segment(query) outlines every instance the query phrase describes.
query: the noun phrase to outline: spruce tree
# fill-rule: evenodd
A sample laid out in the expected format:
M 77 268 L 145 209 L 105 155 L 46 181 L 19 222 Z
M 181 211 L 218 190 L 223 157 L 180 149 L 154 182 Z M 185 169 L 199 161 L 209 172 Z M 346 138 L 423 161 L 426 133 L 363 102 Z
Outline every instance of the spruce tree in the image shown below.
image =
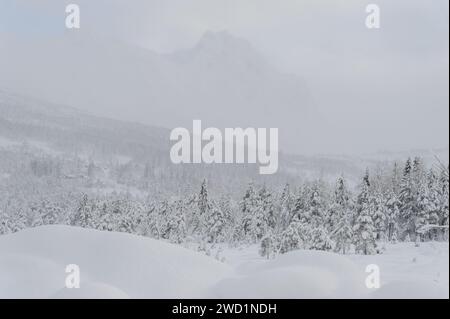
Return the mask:
M 410 239 L 415 233 L 415 224 L 414 222 L 417 211 L 417 206 L 416 193 L 413 179 L 411 159 L 408 159 L 406 163 L 403 171 L 403 175 L 400 188 L 400 195 L 399 199 L 401 203 L 401 208 L 400 208 L 402 224 L 403 228 L 405 232 L 405 235 L 409 235 Z
M 356 216 L 353 228 L 354 234 L 354 244 L 356 253 L 367 255 L 374 254 L 377 252 L 377 247 L 375 239 L 376 237 L 376 231 L 374 225 L 372 215 L 373 217 L 374 207 L 372 199 L 371 201 L 370 188 L 369 172 L 367 171 L 363 179 L 360 192 L 357 198 L 356 212 Z
M 350 248 L 353 235 L 353 231 L 351 225 L 352 210 L 351 197 L 346 185 L 344 177 L 340 177 L 337 182 L 332 203 L 330 209 L 328 226 L 331 233 L 330 237 L 333 242 L 334 240 L 335 246 L 334 251 L 340 253 L 346 254 Z
M 281 235 L 280 238 L 279 251 L 283 254 L 294 250 L 306 248 L 305 243 L 303 239 L 303 235 L 310 237 L 310 234 L 301 233 L 303 229 L 302 223 L 296 219 L 294 219 L 287 228 Z
M 387 238 L 389 242 L 396 243 L 398 239 L 399 226 L 398 223 L 400 212 L 399 208 L 401 204 L 396 193 L 392 190 L 388 193 L 387 198 L 386 207 L 387 211 L 386 215 L 387 233 Z
M 224 213 L 217 204 L 213 202 L 211 206 L 211 210 L 210 214 L 207 219 L 206 223 L 207 241 L 210 243 L 215 243 L 223 241 L 225 238 L 225 231 L 226 227 L 227 219 Z

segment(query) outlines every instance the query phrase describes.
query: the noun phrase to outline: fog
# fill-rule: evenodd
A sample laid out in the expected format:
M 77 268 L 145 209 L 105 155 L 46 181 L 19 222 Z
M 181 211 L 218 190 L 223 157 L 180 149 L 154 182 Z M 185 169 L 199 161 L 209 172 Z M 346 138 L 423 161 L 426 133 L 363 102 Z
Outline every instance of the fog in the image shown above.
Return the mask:
M 146 91 L 147 82 L 158 81 L 158 73 L 174 75 L 178 71 L 158 58 L 164 54 L 194 48 L 206 32 L 226 30 L 228 34 L 244 39 L 272 65 L 267 74 L 275 70 L 297 76 L 303 93 L 294 94 L 296 90 L 280 89 L 272 76 L 259 83 L 248 77 L 248 83 L 257 83 L 275 92 L 268 98 L 255 99 L 245 114 L 251 116 L 262 101 L 288 96 L 285 109 L 281 106 L 273 125 L 294 125 L 292 116 L 314 117 L 314 123 L 302 123 L 308 129 L 288 132 L 280 137 L 291 151 L 297 153 L 358 153 L 382 150 L 401 151 L 416 148 L 426 149 L 448 147 L 449 110 L 448 81 L 448 26 L 448 0 L 421 0 L 375 1 L 381 7 L 381 29 L 368 29 L 365 25 L 367 1 L 347 0 L 282 0 L 214 0 L 133 0 L 81 0 L 75 1 L 43 0 L 38 3 L 22 0 L 0 0 L 0 87 L 78 107 L 100 115 L 168 127 L 189 122 L 189 108 L 204 121 L 223 126 L 233 126 L 243 122 L 227 121 L 226 115 L 219 120 L 216 111 L 205 111 L 207 105 L 217 98 L 218 109 L 225 110 L 228 103 L 237 103 L 236 110 L 242 109 L 244 99 L 224 98 L 230 91 L 223 91 L 199 102 L 200 106 L 188 105 L 179 119 L 174 115 L 185 97 L 172 101 Z M 68 74 L 69 79 L 62 80 L 65 66 L 73 63 L 79 70 L 81 62 L 94 67 L 106 52 L 118 46 L 122 57 L 147 56 L 140 62 L 150 61 L 156 65 L 143 70 L 153 73 L 151 79 L 141 74 L 141 64 L 131 64 L 124 59 L 121 72 L 131 80 L 127 82 L 134 86 L 119 93 L 106 72 L 107 64 L 98 66 L 105 76 L 95 75 L 96 83 L 103 82 L 98 91 L 90 80 L 92 73 Z M 69 3 L 78 3 L 81 10 L 81 30 L 66 30 L 64 7 Z M 171 102 L 165 113 L 147 103 L 152 96 L 162 107 Z M 291 111 L 293 100 L 299 98 L 306 104 L 305 109 Z M 186 83 L 162 86 L 154 92 L 176 88 Z M 68 43 L 66 49 L 54 50 L 54 38 L 60 44 Z M 127 45 L 144 48 L 128 56 Z M 273 126 L 268 119 L 263 117 L 254 124 Z M 231 71 L 222 77 L 227 81 L 237 75 Z M 244 87 L 249 94 L 258 90 L 250 85 Z M 107 92 L 112 96 L 102 99 L 96 96 Z M 28 76 L 26 71 L 39 73 Z M 253 58 L 242 53 L 247 60 Z M 109 61 L 122 61 L 116 57 Z M 126 105 L 132 99 L 133 106 Z M 194 102 L 199 98 L 190 96 Z

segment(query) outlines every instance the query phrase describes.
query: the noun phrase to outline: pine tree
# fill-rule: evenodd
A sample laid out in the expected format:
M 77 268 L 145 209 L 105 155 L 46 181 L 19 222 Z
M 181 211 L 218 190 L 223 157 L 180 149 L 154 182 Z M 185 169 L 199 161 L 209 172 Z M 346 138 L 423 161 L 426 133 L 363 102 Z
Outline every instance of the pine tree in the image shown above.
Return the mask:
M 415 217 L 414 223 L 414 227 L 416 231 L 415 237 L 416 239 L 416 244 L 423 241 L 426 237 L 429 230 L 425 229 L 425 225 L 426 227 L 430 218 L 430 214 L 433 209 L 431 204 L 429 200 L 429 195 L 428 190 L 424 185 L 420 185 L 418 190 L 417 201 L 418 201 L 417 206 L 417 213 Z
M 9 227 L 9 217 L 6 213 L 1 210 L 0 211 L 0 235 L 8 234 L 11 233 L 11 229 Z
M 276 223 L 275 208 L 273 203 L 273 199 L 272 195 L 268 189 L 264 186 L 260 189 L 258 199 L 259 197 L 259 206 L 262 208 L 264 216 L 264 223 L 265 223 L 264 227 L 268 230 L 274 231 L 276 227 Z
M 312 230 L 310 248 L 315 250 L 330 251 L 334 249 L 335 248 L 335 244 L 331 238 L 330 237 L 328 232 L 326 228 L 322 226 L 319 226 Z
M 303 217 L 300 221 L 304 224 L 309 224 L 312 228 L 316 228 L 324 225 L 326 218 L 326 211 L 324 203 L 320 189 L 318 185 L 314 185 L 311 190 L 311 194 L 307 206 L 308 209 Z
M 198 204 L 199 212 L 200 216 L 207 216 L 211 208 L 211 206 L 208 195 L 207 184 L 206 180 L 203 180 L 201 187 L 201 188 L 198 199 Z
M 293 206 L 292 199 L 292 195 L 290 191 L 290 187 L 289 184 L 286 184 L 283 190 L 279 200 L 279 216 L 277 224 L 277 232 L 279 232 L 284 229 L 288 226 L 292 219 L 292 209 L 293 211 L 292 204 Z
M 240 204 L 240 208 L 242 216 L 242 231 L 236 230 L 235 234 L 241 232 L 244 238 L 247 239 L 251 238 L 252 227 L 254 215 L 254 213 L 257 208 L 257 197 L 252 183 L 250 183 Z
M 210 243 L 215 243 L 222 242 L 225 238 L 225 232 L 227 220 L 227 217 L 217 204 L 213 203 L 212 205 L 211 212 L 208 218 L 206 223 L 207 241 Z
M 440 203 L 439 192 L 439 185 L 438 178 L 432 168 L 427 175 L 427 182 L 429 206 L 430 209 L 429 212 L 427 224 L 434 225 L 438 226 L 440 221 L 439 214 Z M 438 229 L 432 229 L 429 234 L 429 239 L 434 240 L 438 240 Z
M 251 222 L 250 222 L 248 235 L 250 240 L 252 243 L 256 243 L 260 241 L 263 237 L 264 235 L 269 229 L 267 226 L 265 211 L 262 205 L 258 205 L 254 210 L 251 215 Z
M 162 237 L 169 240 L 170 242 L 179 244 L 183 243 L 186 237 L 186 226 L 185 221 L 182 201 L 179 200 L 174 203 L 168 206 L 168 213 L 165 225 L 162 232 Z
M 232 199 L 227 196 L 223 196 L 219 199 L 218 208 L 222 213 L 223 214 L 224 226 L 222 233 L 223 233 L 224 240 L 228 241 L 228 242 L 232 241 L 233 233 L 234 226 L 236 225 L 238 217 L 233 209 L 232 204 Z
M 328 226 L 331 232 L 330 238 L 335 244 L 335 252 L 341 252 L 345 254 L 349 251 L 353 235 L 353 231 L 351 225 L 351 211 L 352 207 L 350 194 L 347 188 L 344 177 L 340 177 L 337 182 L 334 194 L 333 202 L 330 209 Z
M 294 202 L 294 206 L 292 214 L 292 216 L 289 222 L 291 222 L 295 219 L 296 219 L 303 222 L 308 222 L 308 216 L 307 216 L 309 209 L 309 199 L 311 195 L 311 191 L 309 187 L 306 185 L 302 186 L 304 187 L 300 187 L 298 193 Z
M 199 234 L 204 234 L 204 230 L 206 219 L 209 215 L 211 211 L 211 203 L 208 194 L 207 183 L 204 179 L 201 186 L 200 192 L 197 199 L 197 206 L 198 210 L 196 214 L 194 211 L 193 220 L 191 221 L 193 228 L 193 232 Z
M 439 180 L 440 188 L 439 186 L 440 193 L 439 191 L 440 205 L 439 211 L 440 219 L 440 225 L 443 226 L 443 230 L 441 233 L 441 237 L 447 241 L 449 237 L 449 229 L 448 231 L 449 223 L 449 171 L 448 167 L 442 169 Z
M 398 236 L 399 228 L 398 221 L 400 214 L 399 208 L 401 204 L 396 193 L 392 190 L 388 193 L 388 197 L 386 205 L 387 212 L 386 214 L 387 234 L 387 238 L 389 242 L 396 243 L 398 240 Z
M 282 254 L 286 253 L 290 251 L 306 248 L 301 232 L 303 231 L 303 226 L 301 222 L 297 220 L 293 220 L 290 224 L 285 231 L 281 234 L 280 239 L 280 243 L 279 250 Z M 310 234 L 302 234 L 310 237 Z
M 274 258 L 278 250 L 276 237 L 275 237 L 271 231 L 269 231 L 264 237 L 261 242 L 260 248 L 259 252 L 260 256 L 264 257 L 268 259 Z
M 413 180 L 411 160 L 409 158 L 406 163 L 403 171 L 403 175 L 400 188 L 400 195 L 399 199 L 401 203 L 401 208 L 400 208 L 402 224 L 406 234 L 411 238 L 411 237 L 415 232 L 414 220 L 417 212 L 417 204 L 415 188 Z
M 92 209 L 90 206 L 89 200 L 87 194 L 83 194 L 75 213 L 72 217 L 71 220 L 71 225 L 86 228 L 90 227 L 92 216 Z
M 374 205 L 374 210 L 372 218 L 374 223 L 374 225 L 376 232 L 376 239 L 379 240 L 385 238 L 387 225 L 387 216 L 386 218 L 387 212 L 386 201 L 382 192 L 378 192 L 375 194 L 373 194 L 371 199 Z
M 356 217 L 353 228 L 354 234 L 354 244 L 356 253 L 361 253 L 365 255 L 375 254 L 377 248 L 375 239 L 376 237 L 376 232 L 372 218 L 373 214 L 374 206 L 370 196 L 370 186 L 369 173 L 367 171 L 363 179 L 360 192 L 357 199 L 356 213 Z

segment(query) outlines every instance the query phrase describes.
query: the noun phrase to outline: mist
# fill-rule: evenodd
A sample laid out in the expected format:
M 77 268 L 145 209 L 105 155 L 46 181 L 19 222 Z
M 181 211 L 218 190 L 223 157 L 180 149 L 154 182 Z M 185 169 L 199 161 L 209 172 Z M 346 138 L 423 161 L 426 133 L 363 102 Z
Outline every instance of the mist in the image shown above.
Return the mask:
M 376 1 L 381 9 L 381 29 L 367 29 L 364 23 L 368 1 L 285 1 L 281 3 L 265 0 L 233 1 L 134 1 L 132 6 L 126 1 L 77 1 L 81 9 L 81 30 L 66 30 L 64 26 L 64 6 L 72 1 L 41 1 L 39 5 L 24 1 L 2 0 L 0 4 L 0 86 L 21 93 L 80 108 L 99 115 L 170 128 L 191 123 L 194 116 L 211 125 L 222 127 L 245 125 L 292 127 L 280 135 L 281 144 L 291 153 L 335 153 L 354 154 L 384 150 L 448 148 L 448 1 Z M 183 105 L 185 94 L 175 101 L 165 97 L 178 94 L 170 91 L 174 86 L 162 85 L 158 73 L 175 77 L 178 71 L 165 68 L 167 56 L 176 57 L 197 48 L 207 31 L 218 32 L 223 30 L 231 36 L 247 42 L 252 48 L 232 58 L 257 61 L 258 70 L 295 76 L 291 90 L 279 89 L 285 84 L 271 75 L 262 84 L 249 76 L 247 84 L 240 84 L 235 73 L 219 73 L 225 83 L 236 81 L 236 87 L 248 85 L 256 95 L 259 91 L 250 84 L 255 83 L 274 93 L 270 98 L 274 102 L 262 105 L 259 111 L 278 113 L 272 123 L 269 117 L 255 115 L 267 97 L 255 98 L 242 113 L 224 115 L 216 110 L 241 112 L 246 99 L 229 97 L 231 91 L 224 91 L 209 98 L 189 94 L 191 104 Z M 115 65 L 116 74 L 124 78 L 120 84 L 115 85 L 108 72 L 108 62 L 115 63 L 136 56 L 142 57 L 142 61 L 123 61 L 123 65 Z M 286 97 L 279 109 L 272 110 L 280 96 Z M 232 54 L 242 47 L 232 40 Z M 25 70 L 35 69 L 38 74 L 25 76 Z M 168 91 L 162 98 L 155 92 Z M 114 51 L 110 60 L 104 53 Z M 134 87 L 123 87 L 123 83 L 132 83 Z M 208 77 L 207 71 L 196 76 Z M 147 90 L 151 85 L 154 89 L 150 95 Z M 45 73 L 37 64 L 47 67 Z M 142 72 L 152 73 L 151 79 Z M 91 66 L 99 66 L 96 73 Z M 208 87 L 209 93 L 217 87 Z M 297 107 L 293 101 L 301 100 Z

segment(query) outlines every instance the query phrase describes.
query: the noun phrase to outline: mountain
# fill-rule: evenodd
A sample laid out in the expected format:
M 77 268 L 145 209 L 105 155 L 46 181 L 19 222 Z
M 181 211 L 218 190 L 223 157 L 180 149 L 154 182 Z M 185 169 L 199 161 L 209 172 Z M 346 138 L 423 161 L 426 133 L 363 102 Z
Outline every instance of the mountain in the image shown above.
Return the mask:
M 226 32 L 207 32 L 194 47 L 169 54 L 160 54 L 141 48 L 107 39 L 97 38 L 81 33 L 68 33 L 59 37 L 45 38 L 23 38 L 0 35 L 0 86 L 23 95 L 33 96 L 58 104 L 71 105 L 97 115 L 105 116 L 169 128 L 178 127 L 191 127 L 193 119 L 199 119 L 207 125 L 218 127 L 279 127 L 281 148 L 293 152 L 305 152 L 312 143 L 309 137 L 315 135 L 317 140 L 321 121 L 305 82 L 296 76 L 280 73 L 266 61 L 262 55 L 254 49 L 248 41 L 233 36 Z
M 448 163 L 448 149 L 438 150 L 419 150 L 407 152 L 372 154 L 356 157 L 323 155 L 309 156 L 293 155 L 282 151 L 279 155 L 279 168 L 277 174 L 262 176 L 258 174 L 258 165 L 220 165 L 194 165 L 190 164 L 174 165 L 170 159 L 170 130 L 148 125 L 96 116 L 82 110 L 16 94 L 0 89 L 0 178 L 5 188 L 17 187 L 26 194 L 27 188 L 31 186 L 30 178 L 40 185 L 43 177 L 54 178 L 55 183 L 75 190 L 86 189 L 103 192 L 132 192 L 138 194 L 165 195 L 174 195 L 196 192 L 203 179 L 207 178 L 213 193 L 219 194 L 241 195 L 249 182 L 263 183 L 278 188 L 288 182 L 294 186 L 306 180 L 321 179 L 332 183 L 343 174 L 352 186 L 356 186 L 367 167 L 374 168 L 386 167 L 390 170 L 394 160 L 401 164 L 409 157 L 420 156 L 430 165 L 436 164 L 435 154 L 444 163 Z
M 23 96 L 0 90 L 0 178 L 5 175 L 14 187 L 20 184 L 30 185 L 30 179 L 35 179 L 39 184 L 43 177 L 52 178 L 57 183 L 69 180 L 75 182 L 74 189 L 87 188 L 97 191 L 120 192 L 129 192 L 148 194 L 167 194 L 174 195 L 195 192 L 204 178 L 209 179 L 212 189 L 220 193 L 238 194 L 251 180 L 262 180 L 258 173 L 258 165 L 189 165 L 174 165 L 170 159 L 170 130 L 137 123 L 99 117 L 77 109 Z M 270 184 L 281 184 L 294 177 L 282 172 L 264 179 Z M 23 179 L 18 184 L 17 176 Z

